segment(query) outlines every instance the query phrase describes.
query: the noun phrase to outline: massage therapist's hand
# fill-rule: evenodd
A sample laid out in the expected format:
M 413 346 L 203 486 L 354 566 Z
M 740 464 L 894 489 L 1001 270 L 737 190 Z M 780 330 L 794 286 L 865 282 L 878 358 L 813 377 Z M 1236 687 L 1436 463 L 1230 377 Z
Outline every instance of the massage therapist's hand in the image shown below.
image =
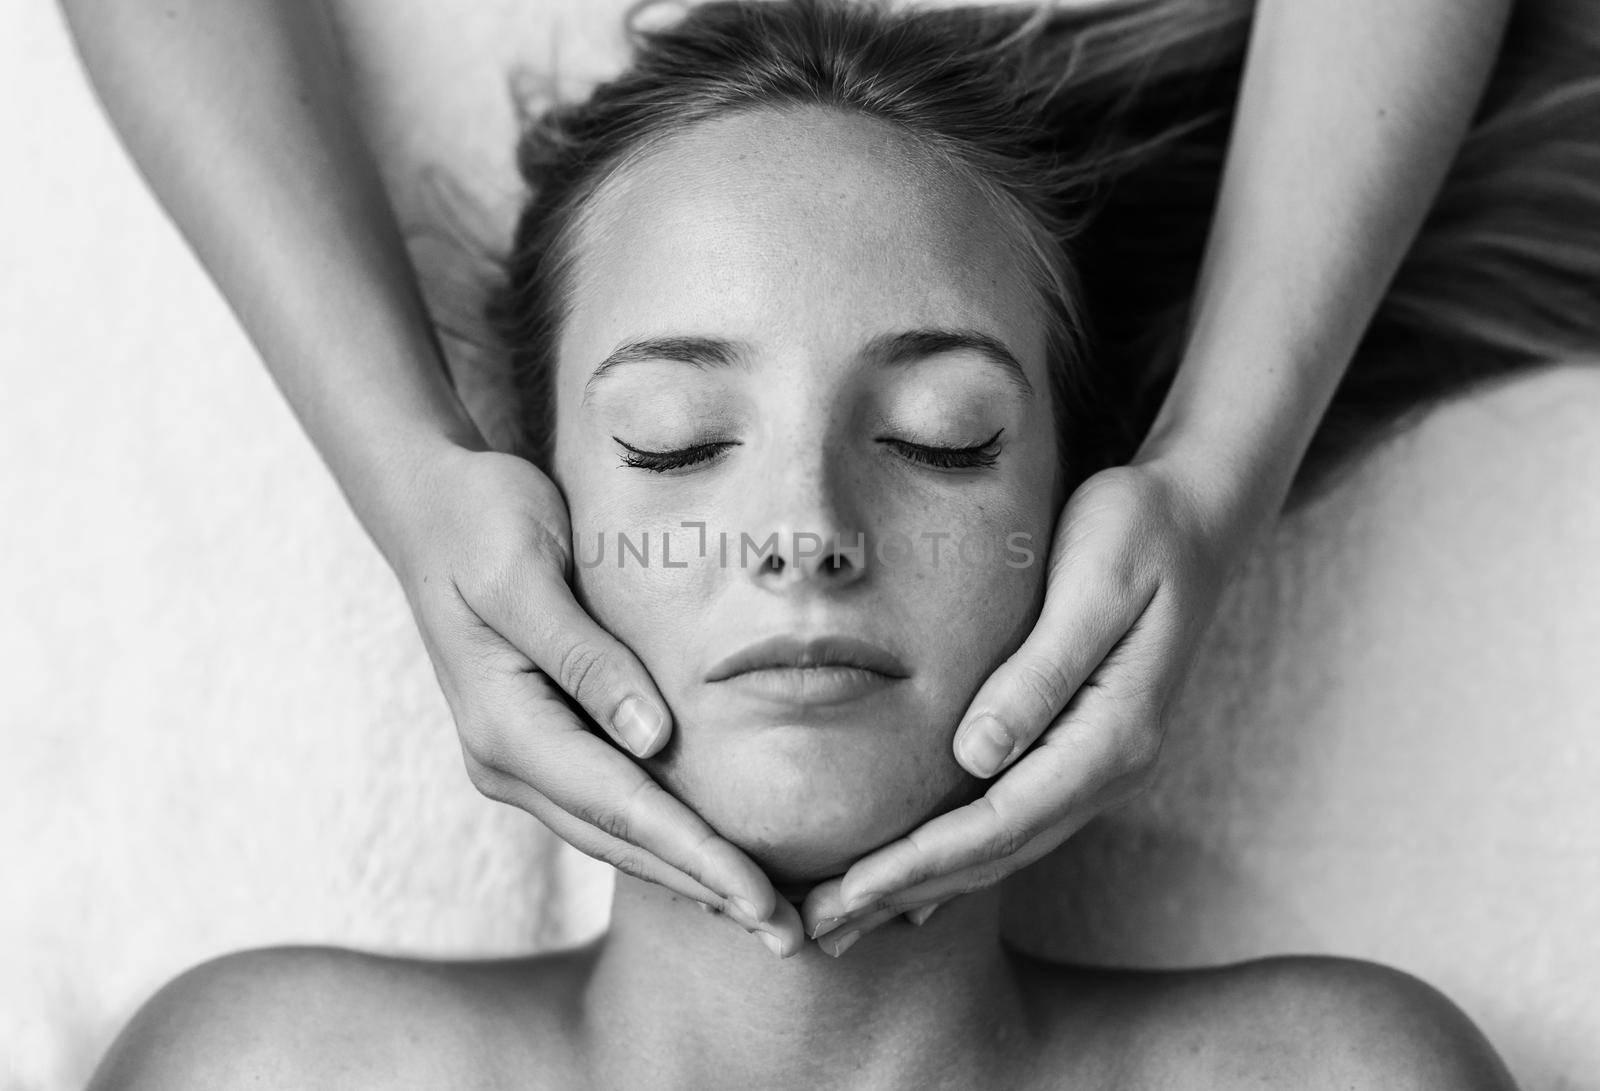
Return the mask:
M 575 599 L 566 578 L 570 568 L 570 531 L 565 503 L 552 481 L 530 463 L 510 455 L 441 444 L 414 465 L 407 490 L 410 501 L 386 548 L 401 579 L 458 728 L 469 776 L 482 794 L 529 812 L 572 845 L 627 872 L 719 909 L 790 954 L 803 943 L 798 915 L 775 891 L 760 868 L 649 777 L 636 763 L 587 730 L 568 695 L 624 749 L 642 758 L 660 750 L 673 730 L 664 702 L 643 666 L 628 649 L 599 626 Z
M 1168 715 L 1232 564 L 1263 525 L 1256 506 L 1231 503 L 1190 460 L 1159 459 L 1104 471 L 1086 481 L 1069 500 L 1057 524 L 1041 617 L 1025 642 L 979 689 L 954 738 L 956 760 L 975 776 L 995 779 L 979 800 L 934 819 L 855 863 L 844 875 L 813 890 L 804 909 L 809 931 L 834 939 L 866 931 L 903 912 L 918 924 L 943 900 L 992 885 L 1051 851 L 1098 813 L 1131 797 L 1153 774 Z
M 1278 511 L 1330 400 L 1452 161 L 1482 95 L 1512 3 L 1506 0 L 1385 5 L 1344 0 L 1262 0 L 1256 7 L 1227 159 L 1179 368 L 1135 463 L 1090 478 L 1070 500 L 1058 525 L 1042 616 L 1021 649 L 980 689 L 954 740 L 959 761 L 980 777 L 1004 770 L 979 801 L 933 820 L 854 864 L 845 875 L 813 891 L 806 905 L 807 925 L 851 911 L 856 918 L 830 934 L 842 937 L 909 908 L 917 920 L 944 898 L 989 885 L 1049 851 L 1100 810 L 1126 797 L 1150 774 L 1162 740 L 1163 724 L 1232 562 Z M 1301 136 L 1322 134 L 1313 154 Z

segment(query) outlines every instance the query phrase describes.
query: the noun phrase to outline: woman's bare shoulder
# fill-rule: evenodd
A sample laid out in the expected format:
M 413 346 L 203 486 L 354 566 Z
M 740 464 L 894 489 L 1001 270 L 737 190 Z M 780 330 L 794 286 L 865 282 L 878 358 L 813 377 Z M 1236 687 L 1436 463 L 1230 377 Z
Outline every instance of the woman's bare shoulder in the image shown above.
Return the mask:
M 1097 997 L 1093 1021 L 1117 1042 L 1121 1073 L 1133 1085 L 1184 1088 L 1266 1086 L 1305 1089 L 1406 1089 L 1410 1091 L 1514 1091 L 1515 1085 L 1493 1048 L 1464 1012 L 1437 990 L 1409 974 L 1370 961 L 1294 955 L 1190 971 L 1146 972 L 1060 970 L 1062 991 L 1089 986 Z M 1136 1077 L 1126 1069 L 1133 1057 Z
M 1514 1091 L 1515 1085 L 1494 1049 L 1471 1020 L 1441 992 L 1416 977 L 1385 965 L 1347 958 L 1298 956 L 1264 959 L 1206 971 L 1196 992 L 1210 992 L 1210 1018 L 1216 1033 L 1211 1059 L 1221 1075 L 1273 1075 L 1296 1087 L 1426 1089 L 1446 1091 Z
M 573 1009 L 588 960 L 584 950 L 510 960 L 448 962 L 391 957 L 329 947 L 284 947 L 246 951 L 217 958 L 182 974 L 149 999 L 112 1046 L 90 1086 L 91 1091 L 177 1091 L 272 1086 L 307 1088 L 498 1087 L 516 1070 L 522 1086 L 538 1071 L 550 1072 L 553 1084 L 569 1062 L 564 1020 Z

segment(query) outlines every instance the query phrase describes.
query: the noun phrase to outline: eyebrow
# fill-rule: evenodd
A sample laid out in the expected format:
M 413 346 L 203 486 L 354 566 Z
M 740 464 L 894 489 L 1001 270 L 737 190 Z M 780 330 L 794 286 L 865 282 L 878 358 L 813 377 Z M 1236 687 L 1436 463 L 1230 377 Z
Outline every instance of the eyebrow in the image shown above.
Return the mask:
M 751 355 L 750 346 L 743 343 L 705 337 L 684 337 L 647 338 L 626 343 L 602 360 L 587 381 L 582 402 L 587 402 L 598 380 L 616 367 L 633 363 L 652 361 L 678 362 L 702 369 L 732 366 Z
M 929 328 L 880 335 L 868 342 L 861 356 L 873 366 L 885 368 L 908 367 L 933 356 L 956 352 L 971 353 L 1001 369 L 1024 396 L 1031 397 L 1035 391 L 1022 366 L 1013 353 L 999 339 L 971 329 L 933 329 Z M 598 380 L 618 366 L 646 361 L 682 363 L 702 369 L 734 366 L 748 359 L 753 351 L 747 343 L 700 336 L 644 338 L 623 344 L 601 361 L 587 381 L 582 401 L 587 402 Z
M 989 335 L 970 329 L 918 329 L 895 334 L 881 335 L 868 343 L 864 355 L 870 362 L 882 367 L 902 367 L 912 365 L 930 357 L 953 352 L 965 352 L 979 357 L 1000 368 L 1011 382 L 1026 396 L 1031 397 L 1035 391 L 1020 362 L 1001 341 Z

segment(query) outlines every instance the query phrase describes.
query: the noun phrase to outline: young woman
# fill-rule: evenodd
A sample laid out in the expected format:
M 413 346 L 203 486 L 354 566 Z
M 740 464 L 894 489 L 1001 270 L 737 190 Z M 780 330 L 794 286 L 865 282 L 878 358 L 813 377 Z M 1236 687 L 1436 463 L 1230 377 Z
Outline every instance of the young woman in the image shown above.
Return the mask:
M 528 130 L 521 160 L 532 190 L 492 309 L 522 391 L 523 451 L 546 467 L 571 507 L 578 597 L 648 667 L 679 725 L 671 747 L 644 761 L 652 775 L 797 896 L 868 850 L 977 795 L 980 783 L 954 761 L 950 742 L 975 689 L 1023 640 L 1040 611 L 1051 526 L 1074 482 L 1124 454 L 1156 405 L 1193 282 L 1243 42 L 1244 12 L 1234 5 L 1159 4 L 1039 18 L 964 10 L 899 15 L 868 5 L 802 1 L 697 6 L 671 28 L 639 36 L 632 68 L 584 102 L 550 111 Z M 1076 970 L 1023 959 L 999 944 L 997 894 L 975 893 L 932 917 L 861 934 L 900 906 L 849 914 L 813 892 L 802 907 L 813 946 L 764 933 L 780 961 L 678 892 L 621 876 L 608 935 L 585 949 L 523 960 L 454 965 L 303 948 L 232 956 L 189 973 L 147 1005 L 104 1061 L 97 1086 L 612 1086 L 1133 1087 L 1156 1086 L 1510 1086 L 1493 1051 L 1450 1003 L 1411 978 L 1360 963 L 1295 958 L 1168 974 Z M 1358 358 L 1313 467 L 1324 469 L 1380 426 L 1450 387 L 1600 339 L 1594 296 L 1600 190 L 1577 166 L 1594 161 L 1600 82 L 1571 82 L 1557 64 L 1528 73 L 1518 39 L 1490 108 Z
M 389 204 L 363 149 L 330 26 L 356 10 L 345 46 L 360 55 L 373 15 L 404 21 L 404 4 L 290 4 L 255 0 L 61 0 L 89 70 L 121 137 L 225 296 L 405 590 L 455 715 L 469 774 L 484 793 L 537 814 L 580 850 L 721 907 L 743 900 L 761 922 L 797 939 L 799 922 L 756 867 L 582 725 L 579 707 L 629 754 L 651 756 L 671 739 L 672 718 L 638 659 L 576 606 L 567 579 L 571 537 L 563 498 L 539 469 L 490 449 L 450 388 Z M 1483 87 L 1512 0 L 1258 0 L 1227 163 L 1184 356 L 1158 422 L 1130 462 L 1088 478 L 1061 513 L 1044 611 L 1028 640 L 977 692 L 953 748 L 974 776 L 999 776 L 987 795 L 851 865 L 839 892 L 857 905 L 891 893 L 926 910 L 951 893 L 991 883 L 1041 856 L 1148 776 L 1190 657 L 1232 567 L 1277 513 L 1315 425 L 1456 150 Z M 1524 0 L 1527 8 L 1579 0 Z

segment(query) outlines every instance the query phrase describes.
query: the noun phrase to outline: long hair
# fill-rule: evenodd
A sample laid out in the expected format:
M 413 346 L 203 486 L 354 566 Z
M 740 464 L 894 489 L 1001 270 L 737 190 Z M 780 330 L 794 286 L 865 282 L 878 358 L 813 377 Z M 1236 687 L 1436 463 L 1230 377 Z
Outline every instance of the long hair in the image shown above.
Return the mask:
M 539 462 L 547 457 L 553 430 L 552 375 L 575 233 L 589 200 L 608 178 L 663 139 L 707 119 L 745 111 L 818 106 L 870 117 L 894 126 L 976 187 L 1010 229 L 1048 315 L 1050 363 L 1060 448 L 1071 481 L 1130 457 L 1152 420 L 1180 358 L 1237 97 L 1252 9 L 1251 0 L 1145 0 L 1073 10 L 981 7 L 900 11 L 878 0 L 722 0 L 693 6 L 664 29 L 630 29 L 632 62 L 588 98 L 526 116 L 517 161 L 529 193 L 486 313 L 512 369 L 517 450 Z M 1600 17 L 1574 4 L 1567 13 L 1526 4 L 1514 16 L 1481 109 L 1434 206 L 1374 317 L 1311 445 L 1298 484 L 1304 487 L 1420 406 L 1484 379 L 1600 347 Z

